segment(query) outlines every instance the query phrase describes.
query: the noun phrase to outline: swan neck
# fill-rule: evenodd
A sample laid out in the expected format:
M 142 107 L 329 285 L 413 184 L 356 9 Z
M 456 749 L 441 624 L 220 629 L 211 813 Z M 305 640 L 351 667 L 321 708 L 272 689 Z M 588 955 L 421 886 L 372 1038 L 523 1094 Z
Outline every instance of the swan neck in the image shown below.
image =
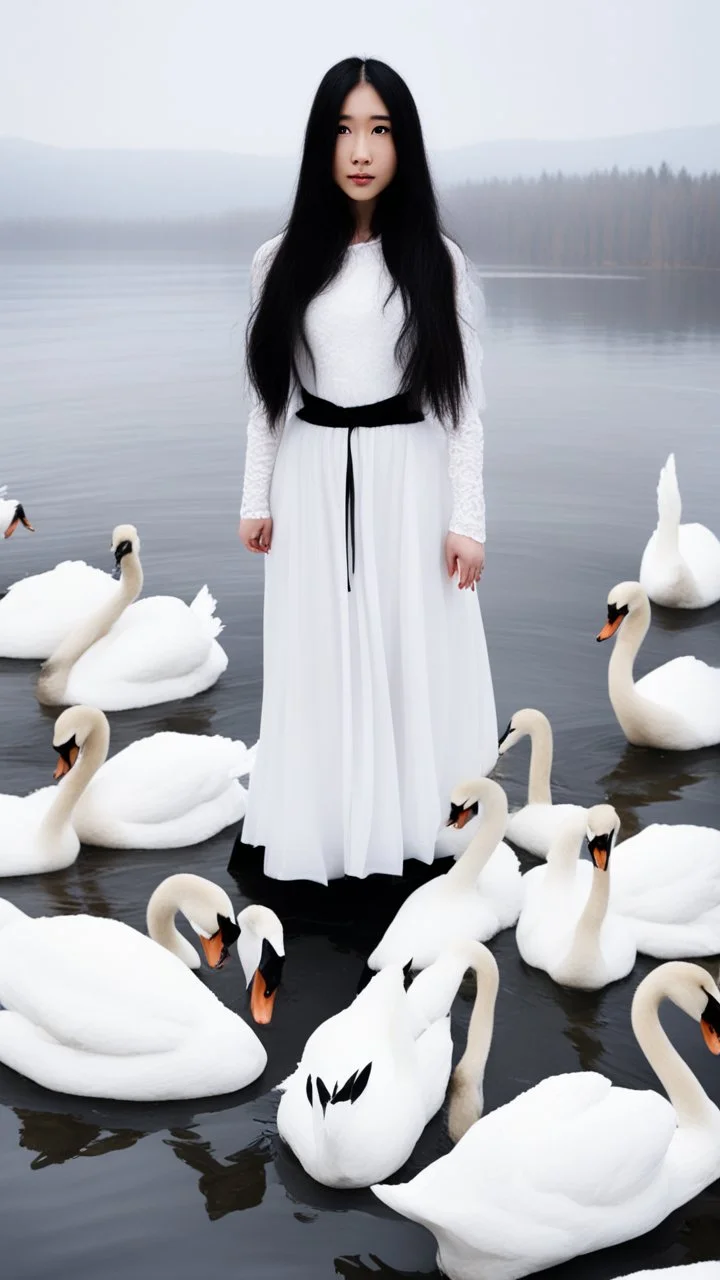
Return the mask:
M 680 1125 L 697 1125 L 711 1118 L 717 1123 L 717 1109 L 706 1094 L 693 1072 L 670 1041 L 659 1020 L 659 1006 L 664 998 L 671 998 L 663 984 L 646 980 L 638 989 L 632 1005 L 631 1020 L 635 1036 L 642 1051 L 664 1089 L 677 1115 Z
M 477 985 L 475 999 L 468 1028 L 465 1050 L 453 1074 L 452 1089 L 448 1119 L 449 1132 L 453 1141 L 457 1142 L 482 1113 L 484 1076 L 493 1034 L 495 1006 L 499 987 L 499 973 L 497 965 L 489 952 L 472 966 L 475 972 Z
M 92 778 L 107 758 L 109 747 L 109 726 L 107 720 L 103 718 L 90 731 L 80 751 L 77 761 L 58 787 L 57 794 L 42 822 L 40 829 L 43 840 L 49 839 L 58 834 L 69 820 L 76 805 Z
M 586 826 L 586 816 L 584 812 L 575 819 L 571 818 L 554 839 L 548 852 L 544 882 L 545 886 L 555 888 L 570 882 L 574 879 L 576 867 L 579 857 Z
M 175 924 L 176 916 L 179 911 L 188 918 L 187 891 L 181 895 L 187 877 L 180 875 L 170 877 L 159 885 L 153 893 L 148 903 L 146 918 L 147 931 L 150 938 L 192 967 L 200 961 L 198 952 L 180 933 Z
M 624 701 L 637 699 L 634 688 L 634 663 L 650 624 L 650 607 L 644 600 L 641 605 L 625 618 L 615 639 L 613 652 L 610 659 L 608 675 L 609 690 L 611 701 L 617 698 Z
M 610 889 L 610 871 L 603 871 L 594 866 L 590 892 L 585 906 L 576 926 L 568 958 L 568 964 L 572 967 L 594 962 L 598 955 L 601 929 L 607 913 Z
M 143 585 L 143 573 L 139 558 L 134 551 L 123 557 L 121 564 L 121 579 L 118 589 L 113 598 L 72 631 L 59 645 L 46 664 L 56 676 L 58 670 L 68 671 L 92 645 L 105 636 L 124 611 L 139 595 Z
M 530 732 L 531 750 L 528 783 L 528 804 L 552 805 L 551 784 L 551 776 L 553 753 L 553 743 L 551 727 L 548 721 L 544 719 L 534 724 Z
M 473 885 L 494 851 L 503 839 L 507 824 L 507 804 L 503 792 L 499 795 L 493 794 L 483 802 L 483 819 L 477 832 L 462 855 L 446 874 L 445 882 L 467 887 Z

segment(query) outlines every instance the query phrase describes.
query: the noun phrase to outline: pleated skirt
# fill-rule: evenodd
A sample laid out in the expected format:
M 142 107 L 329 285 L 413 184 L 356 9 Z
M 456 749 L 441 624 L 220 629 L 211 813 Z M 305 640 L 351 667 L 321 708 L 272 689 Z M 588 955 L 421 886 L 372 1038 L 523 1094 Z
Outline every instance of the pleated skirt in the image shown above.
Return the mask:
M 272 546 L 265 558 L 262 711 L 257 755 L 251 776 L 242 841 L 265 847 L 265 874 L 280 880 L 305 879 L 322 883 L 347 875 L 363 878 L 371 873 L 401 874 L 406 857 L 433 862 L 436 840 L 449 814 L 449 793 L 456 783 L 488 774 L 497 759 L 497 722 L 490 666 L 477 590 L 460 590 L 445 568 L 444 545 L 451 513 L 446 430 L 435 420 L 354 430 L 351 439 L 356 495 L 356 562 L 347 591 L 344 507 L 347 430 L 305 423 L 293 414 L 288 418 L 277 453 L 271 488 Z

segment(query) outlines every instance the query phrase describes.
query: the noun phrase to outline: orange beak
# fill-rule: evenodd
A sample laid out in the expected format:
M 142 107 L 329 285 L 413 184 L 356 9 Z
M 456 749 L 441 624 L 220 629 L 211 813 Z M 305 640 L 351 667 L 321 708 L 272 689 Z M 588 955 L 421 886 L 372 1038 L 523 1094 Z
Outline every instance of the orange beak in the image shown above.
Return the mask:
M 27 519 L 24 514 L 16 516 L 7 528 L 4 535 L 5 538 L 9 538 L 15 531 L 19 523 L 21 523 L 29 530 L 35 532 L 34 528 Z
M 266 995 L 266 984 L 261 972 L 256 970 L 253 980 L 250 1001 L 250 1008 L 253 1019 L 259 1024 L 266 1025 L 271 1021 L 276 994 L 274 990 L 271 995 Z
M 709 1023 L 702 1019 L 701 1026 L 703 1037 L 708 1048 L 715 1055 L 720 1055 L 720 1037 L 717 1032 Z
M 603 627 L 596 638 L 599 642 L 612 637 L 619 628 L 625 615 L 620 613 L 613 622 L 608 621 Z
M 607 869 L 608 855 L 607 849 L 599 847 L 594 849 L 592 854 L 595 865 L 599 870 L 604 871 Z
M 69 754 L 69 761 L 62 756 L 59 758 L 53 774 L 53 779 L 58 780 L 67 774 L 75 764 L 79 754 L 79 748 L 76 746 L 71 746 Z
M 223 958 L 224 946 L 221 932 L 218 930 L 211 938 L 207 939 L 203 937 L 200 938 L 205 956 L 208 963 L 211 968 L 218 968 Z
M 474 816 L 471 807 L 463 808 L 458 815 L 453 825 L 458 829 L 462 829 L 470 819 Z

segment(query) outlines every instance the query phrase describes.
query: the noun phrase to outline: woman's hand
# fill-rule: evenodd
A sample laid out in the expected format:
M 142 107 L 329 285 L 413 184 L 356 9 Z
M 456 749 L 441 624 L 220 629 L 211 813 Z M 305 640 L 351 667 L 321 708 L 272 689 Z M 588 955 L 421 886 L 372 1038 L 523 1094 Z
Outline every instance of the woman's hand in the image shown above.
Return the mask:
M 451 532 L 446 536 L 445 549 L 445 556 L 449 576 L 452 578 L 457 568 L 459 577 L 458 584 L 459 588 L 471 587 L 474 592 L 476 581 L 480 580 L 485 564 L 485 553 L 484 544 L 466 536 Z
M 240 539 L 247 550 L 257 553 L 267 553 L 270 549 L 272 538 L 272 530 L 273 522 L 271 517 L 257 519 L 245 518 L 240 520 L 238 532 Z

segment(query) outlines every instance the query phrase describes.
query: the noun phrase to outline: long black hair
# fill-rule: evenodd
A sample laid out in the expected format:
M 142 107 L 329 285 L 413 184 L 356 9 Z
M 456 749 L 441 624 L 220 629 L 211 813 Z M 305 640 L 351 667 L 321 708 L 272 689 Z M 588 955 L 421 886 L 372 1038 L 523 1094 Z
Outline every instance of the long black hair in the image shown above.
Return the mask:
M 425 398 L 436 416 L 457 425 L 463 388 L 468 377 L 455 304 L 453 260 L 442 238 L 444 233 L 425 149 L 420 120 L 411 92 L 399 74 L 381 60 L 350 57 L 329 68 L 317 89 L 308 119 L 293 205 L 246 329 L 246 358 L 249 377 L 264 407 L 271 430 L 285 417 L 296 369 L 294 354 L 296 343 L 301 342 L 314 364 L 303 326 L 306 306 L 338 273 L 356 228 L 352 203 L 333 180 L 333 162 L 340 115 L 345 98 L 363 79 L 374 87 L 389 112 L 396 154 L 396 172 L 375 205 L 371 233 L 380 236 L 384 259 L 394 283 L 388 298 L 400 287 L 406 316 L 394 352 L 404 374 L 399 391 L 407 392 L 416 408 Z

